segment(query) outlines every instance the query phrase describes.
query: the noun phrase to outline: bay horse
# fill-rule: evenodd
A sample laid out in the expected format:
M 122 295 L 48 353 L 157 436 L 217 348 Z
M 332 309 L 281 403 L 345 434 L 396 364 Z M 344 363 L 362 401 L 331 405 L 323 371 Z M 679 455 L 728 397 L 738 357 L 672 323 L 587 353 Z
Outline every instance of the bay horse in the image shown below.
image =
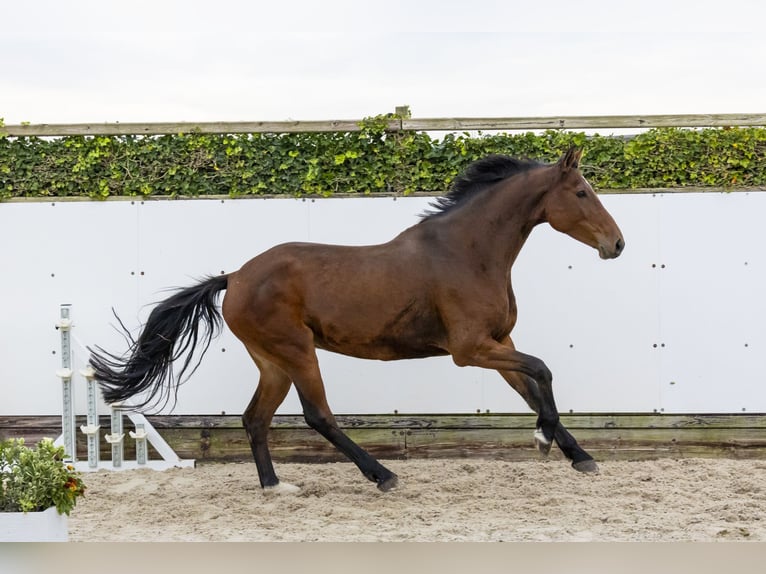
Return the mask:
M 495 369 L 538 415 L 534 439 L 540 451 L 547 454 L 554 440 L 578 472 L 598 472 L 597 464 L 560 422 L 552 390 L 552 373 L 541 359 L 517 351 L 510 337 L 518 314 L 511 282 L 511 267 L 533 228 L 543 222 L 595 249 L 603 260 L 618 257 L 625 247 L 622 233 L 578 168 L 582 151 L 570 148 L 556 163 L 547 164 L 495 154 L 470 164 L 418 222 L 388 242 L 379 245 L 343 246 L 292 242 L 276 246 L 247 261 L 237 272 L 207 278 L 170 296 L 153 309 L 142 330 L 123 357 L 92 348 L 91 363 L 105 400 L 111 403 L 145 393 L 140 409 L 153 401 L 173 399 L 182 380 L 197 368 L 191 357 L 198 342 L 202 347 L 199 361 L 222 326 L 222 319 L 245 347 L 260 371 L 258 386 L 242 417 L 262 488 L 290 491 L 298 488 L 278 481 L 266 440 L 273 415 L 294 384 L 307 422 L 354 463 L 383 492 L 397 486 L 397 476 L 355 443 L 339 427 L 329 407 L 316 353 L 317 348 L 364 359 L 391 360 L 450 355 L 456 365 Z M 226 291 L 220 311 L 216 304 L 219 291 Z M 184 357 L 177 374 L 172 362 Z

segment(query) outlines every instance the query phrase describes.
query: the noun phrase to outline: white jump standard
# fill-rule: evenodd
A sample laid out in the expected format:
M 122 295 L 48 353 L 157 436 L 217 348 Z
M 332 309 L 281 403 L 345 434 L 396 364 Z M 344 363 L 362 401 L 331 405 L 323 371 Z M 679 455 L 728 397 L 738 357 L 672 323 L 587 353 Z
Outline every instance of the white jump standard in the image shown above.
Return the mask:
M 62 385 L 62 434 L 56 439 L 55 444 L 63 446 L 66 453 L 66 461 L 72 463 L 78 471 L 115 470 L 123 470 L 141 468 L 148 468 L 159 470 L 175 467 L 194 467 L 195 461 L 191 459 L 181 459 L 160 435 L 143 415 L 126 409 L 129 405 L 118 403 L 110 405 L 111 423 L 110 433 L 104 436 L 105 441 L 111 445 L 111 460 L 101 462 L 100 457 L 100 430 L 98 410 L 100 397 L 94 371 L 89 365 L 77 373 L 86 380 L 87 398 L 86 424 L 80 426 L 80 430 L 87 438 L 87 461 L 77 461 L 77 439 L 75 427 L 74 387 L 73 378 L 75 374 L 72 368 L 72 331 L 73 325 L 70 314 L 71 305 L 62 303 L 60 310 L 60 319 L 56 326 L 61 335 L 61 368 L 55 372 Z M 135 426 L 135 431 L 129 431 L 128 436 L 136 441 L 136 461 L 124 461 L 124 442 L 123 415 L 127 416 Z M 149 460 L 149 443 L 150 443 L 163 459 Z

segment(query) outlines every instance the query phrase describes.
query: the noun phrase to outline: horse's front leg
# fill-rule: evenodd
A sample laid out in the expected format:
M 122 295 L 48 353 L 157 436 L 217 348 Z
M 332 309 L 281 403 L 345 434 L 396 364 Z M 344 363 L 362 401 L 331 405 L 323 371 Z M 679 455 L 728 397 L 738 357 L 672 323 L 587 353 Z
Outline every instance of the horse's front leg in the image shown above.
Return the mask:
M 518 392 L 534 412 L 538 414 L 538 419 L 534 435 L 535 444 L 540 452 L 545 455 L 549 454 L 552 443 L 552 441 L 546 439 L 542 430 L 542 423 L 540 415 L 543 401 L 541 392 L 535 380 L 528 376 L 516 371 L 498 370 L 499 374 L 504 378 L 512 388 Z M 555 439 L 555 428 L 553 438 Z
M 559 424 L 559 417 L 552 391 L 552 374 L 543 361 L 536 357 L 522 353 L 516 350 L 510 338 L 506 338 L 502 343 L 492 339 L 484 339 L 477 342 L 454 346 L 452 353 L 454 362 L 460 366 L 474 366 L 497 370 L 502 373 L 517 374 L 524 377 L 529 377 L 536 383 L 534 387 L 521 384 L 517 389 L 528 402 L 532 401 L 537 407 L 538 421 L 535 436 L 539 449 L 545 453 L 549 451 Z
M 598 473 L 598 466 L 591 455 L 581 448 L 572 434 L 559 422 L 555 430 L 554 437 L 557 444 L 565 456 L 572 461 L 572 467 L 580 472 L 593 473 Z M 531 378 L 517 372 L 499 371 L 500 375 L 521 395 L 534 412 L 539 413 L 540 395 L 536 382 Z

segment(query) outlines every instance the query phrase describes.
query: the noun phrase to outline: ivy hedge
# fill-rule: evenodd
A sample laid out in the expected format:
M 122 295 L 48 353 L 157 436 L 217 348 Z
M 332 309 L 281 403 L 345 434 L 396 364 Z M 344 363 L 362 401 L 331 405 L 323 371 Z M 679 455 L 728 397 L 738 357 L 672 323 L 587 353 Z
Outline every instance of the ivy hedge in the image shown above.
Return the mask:
M 359 132 L 327 133 L 219 135 L 188 133 L 163 136 L 74 136 L 50 138 L 0 136 L 0 200 L 17 197 L 48 197 L 81 196 L 103 199 L 112 196 L 158 196 L 189 197 L 205 195 L 243 196 L 280 194 L 295 195 L 369 194 L 380 193 L 444 192 L 467 163 L 492 152 L 552 162 L 573 144 L 584 148 L 583 172 L 597 189 L 667 188 L 688 186 L 725 188 L 766 185 L 766 128 L 655 129 L 630 137 L 614 137 L 553 130 L 538 134 L 448 134 L 437 137 L 425 132 L 386 132 L 386 115 L 361 121 Z

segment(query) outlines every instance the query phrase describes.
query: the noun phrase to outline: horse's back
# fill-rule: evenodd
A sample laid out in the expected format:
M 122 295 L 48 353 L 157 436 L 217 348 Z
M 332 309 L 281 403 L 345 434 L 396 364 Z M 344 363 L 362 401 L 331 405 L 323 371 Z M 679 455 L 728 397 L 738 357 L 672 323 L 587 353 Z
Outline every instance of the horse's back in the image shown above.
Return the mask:
M 263 336 L 290 325 L 312 331 L 316 346 L 339 353 L 368 358 L 381 359 L 413 358 L 443 354 L 444 327 L 433 302 L 425 265 L 407 254 L 394 243 L 368 246 L 346 246 L 308 243 L 285 243 L 272 248 L 255 257 L 230 276 L 228 289 L 224 302 L 224 316 L 231 329 L 240 337 L 244 331 L 259 332 Z

